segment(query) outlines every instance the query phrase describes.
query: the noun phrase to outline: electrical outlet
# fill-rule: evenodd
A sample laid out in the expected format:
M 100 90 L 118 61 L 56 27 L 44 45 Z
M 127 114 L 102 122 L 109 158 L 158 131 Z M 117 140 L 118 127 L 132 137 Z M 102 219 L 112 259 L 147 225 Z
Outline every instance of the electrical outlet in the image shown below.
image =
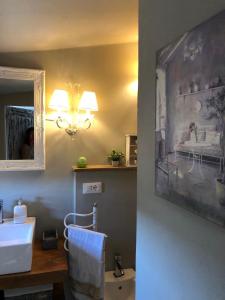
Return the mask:
M 83 194 L 98 193 L 102 193 L 102 183 L 100 182 L 93 182 L 91 183 L 83 183 Z

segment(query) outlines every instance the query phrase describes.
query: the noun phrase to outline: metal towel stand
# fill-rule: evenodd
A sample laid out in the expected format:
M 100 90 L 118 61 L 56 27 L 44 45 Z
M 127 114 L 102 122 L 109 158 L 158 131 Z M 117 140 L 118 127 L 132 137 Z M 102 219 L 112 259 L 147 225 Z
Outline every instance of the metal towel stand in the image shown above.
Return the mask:
M 67 246 L 68 237 L 66 233 L 68 229 L 69 226 L 73 226 L 81 228 L 88 229 L 92 228 L 95 231 L 97 231 L 97 204 L 95 203 L 93 207 L 92 212 L 91 212 L 87 214 L 69 213 L 65 216 L 64 221 L 64 227 L 65 225 L 64 234 L 63 232 L 65 240 L 64 243 L 64 249 L 68 252 L 69 250 Z M 66 222 L 68 217 L 72 217 L 70 216 L 82 217 L 86 217 L 93 216 L 92 223 L 92 224 L 88 225 L 80 226 L 82 225 L 72 224 L 67 224 L 67 222 Z

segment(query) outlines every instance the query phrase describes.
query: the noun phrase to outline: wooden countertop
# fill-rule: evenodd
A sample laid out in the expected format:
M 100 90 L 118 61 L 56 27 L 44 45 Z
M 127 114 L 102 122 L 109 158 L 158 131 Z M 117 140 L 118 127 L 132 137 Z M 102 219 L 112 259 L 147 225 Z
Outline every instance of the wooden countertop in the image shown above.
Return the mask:
M 122 166 L 114 167 L 110 165 L 104 164 L 101 164 L 97 165 L 87 165 L 87 167 L 85 168 L 80 168 L 76 166 L 73 166 L 72 169 L 75 172 L 83 172 L 100 171 L 113 171 L 130 170 L 136 170 L 137 168 L 137 166 Z
M 7 289 L 29 287 L 29 286 L 42 285 L 62 282 L 66 279 L 67 275 L 68 268 L 67 264 L 66 253 L 63 247 L 63 242 L 61 239 L 58 243 L 58 249 L 52 250 L 42 250 L 40 241 L 34 243 L 32 264 L 32 268 L 30 272 L 19 273 L 4 275 L 0 275 L 0 290 Z

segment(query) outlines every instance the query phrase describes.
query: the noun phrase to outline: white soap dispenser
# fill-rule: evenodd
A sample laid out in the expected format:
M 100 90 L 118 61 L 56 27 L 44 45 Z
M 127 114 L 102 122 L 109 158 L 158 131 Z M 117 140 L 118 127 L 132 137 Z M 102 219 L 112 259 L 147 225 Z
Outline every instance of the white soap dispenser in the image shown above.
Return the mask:
M 21 200 L 19 200 L 18 203 L 19 204 L 14 207 L 14 223 L 24 223 L 26 222 L 27 214 L 27 207 L 26 205 L 22 205 Z

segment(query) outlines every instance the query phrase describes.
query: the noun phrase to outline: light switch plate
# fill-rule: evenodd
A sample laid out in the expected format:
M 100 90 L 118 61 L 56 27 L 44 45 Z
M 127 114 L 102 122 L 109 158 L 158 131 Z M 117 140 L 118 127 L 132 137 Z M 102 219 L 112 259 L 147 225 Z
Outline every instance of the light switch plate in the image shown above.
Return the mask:
M 83 183 L 83 194 L 99 193 L 102 193 L 102 183 L 100 182 L 93 182 L 91 183 Z

